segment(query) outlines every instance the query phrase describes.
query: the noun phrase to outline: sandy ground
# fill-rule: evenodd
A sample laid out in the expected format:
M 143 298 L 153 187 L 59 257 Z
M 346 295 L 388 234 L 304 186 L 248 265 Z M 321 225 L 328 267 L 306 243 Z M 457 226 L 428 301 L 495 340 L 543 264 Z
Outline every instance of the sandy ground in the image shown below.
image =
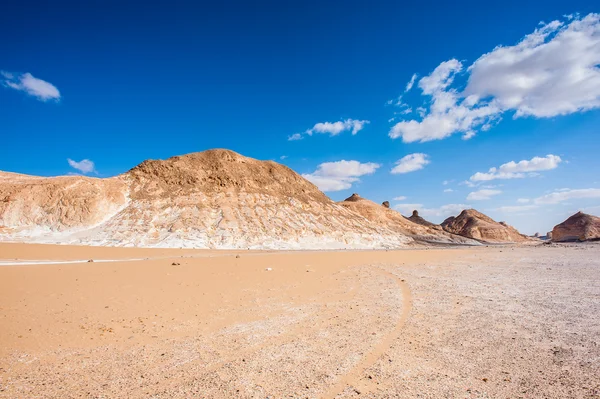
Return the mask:
M 263 252 L 104 248 L 11 244 L 0 244 L 0 398 L 499 398 L 600 398 L 600 245 L 542 245 L 538 246 L 357 252 Z M 48 261 L 84 261 L 92 258 L 95 262 L 53 264 Z

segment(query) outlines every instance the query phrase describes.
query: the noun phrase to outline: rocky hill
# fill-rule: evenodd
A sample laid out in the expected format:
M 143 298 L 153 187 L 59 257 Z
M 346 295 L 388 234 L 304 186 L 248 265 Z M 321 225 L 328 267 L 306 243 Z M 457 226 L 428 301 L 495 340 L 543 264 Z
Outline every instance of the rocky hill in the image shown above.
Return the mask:
M 409 220 L 414 223 L 415 223 L 428 227 L 441 230 L 443 228 L 439 225 L 437 225 L 426 220 L 420 216 L 417 210 L 413 210 L 413 212 L 411 216 L 406 218 Z
M 464 210 L 456 217 L 448 217 L 441 225 L 444 230 L 451 233 L 478 240 L 491 243 L 525 242 L 531 239 L 521 234 L 514 228 L 503 222 L 497 222 L 485 215 L 473 209 Z
M 443 243 L 466 244 L 477 245 L 478 242 L 456 235 L 445 232 L 438 226 L 432 224 L 428 226 L 417 223 L 405 217 L 399 212 L 391 209 L 383 204 L 380 205 L 374 202 L 359 196 L 355 193 L 348 198 L 338 204 L 362 216 L 373 225 L 382 226 L 399 234 L 411 237 L 417 241 L 435 243 Z
M 308 181 L 287 167 L 270 161 L 255 160 L 227 150 L 210 150 L 162 160 L 148 160 L 119 176 L 104 179 L 75 176 L 45 178 L 0 172 L 0 240 L 96 245 L 215 248 L 261 248 L 294 249 L 339 248 L 390 248 L 406 246 L 416 242 L 414 237 L 429 236 L 452 242 L 448 234 L 430 231 L 405 219 L 399 213 L 373 203 L 378 209 L 389 213 L 372 212 L 363 203 L 354 207 L 335 203 Z
M 600 218 L 592 215 L 586 214 L 582 212 L 578 212 L 554 227 L 551 236 L 552 241 L 558 242 L 571 241 L 579 241 L 600 240 Z

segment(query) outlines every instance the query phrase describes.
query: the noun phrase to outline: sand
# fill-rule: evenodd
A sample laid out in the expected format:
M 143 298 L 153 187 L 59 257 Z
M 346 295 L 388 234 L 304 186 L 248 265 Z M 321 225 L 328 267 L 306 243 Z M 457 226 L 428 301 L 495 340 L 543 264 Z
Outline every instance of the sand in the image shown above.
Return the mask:
M 453 248 L 391 251 L 301 252 L 217 251 L 83 247 L 22 244 L 0 244 L 0 398 L 474 398 L 599 398 L 600 390 L 600 244 L 546 245 L 521 247 Z

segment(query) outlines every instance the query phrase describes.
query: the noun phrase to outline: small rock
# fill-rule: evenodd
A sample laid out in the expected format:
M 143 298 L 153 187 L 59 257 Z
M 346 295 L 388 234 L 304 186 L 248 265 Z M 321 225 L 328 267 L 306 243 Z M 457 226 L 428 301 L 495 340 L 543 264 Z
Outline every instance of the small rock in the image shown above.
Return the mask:
M 93 259 L 89 259 L 87 262 L 90 263 L 95 261 Z
M 272 268 L 269 267 L 264 270 L 268 271 L 272 271 Z
M 236 258 L 239 259 L 240 257 L 239 253 L 237 256 L 236 254 Z
M 173 262 L 172 265 L 173 266 L 177 266 L 181 264 L 179 263 Z

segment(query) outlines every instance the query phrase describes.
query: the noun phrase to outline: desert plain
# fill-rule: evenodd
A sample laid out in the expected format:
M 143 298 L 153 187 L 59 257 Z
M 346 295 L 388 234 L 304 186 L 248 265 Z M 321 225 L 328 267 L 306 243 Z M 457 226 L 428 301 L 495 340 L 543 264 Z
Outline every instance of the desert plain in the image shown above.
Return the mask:
M 0 243 L 0 398 L 596 398 L 600 397 L 600 247 L 599 243 L 506 245 L 367 251 L 266 251 L 116 248 L 33 244 Z

